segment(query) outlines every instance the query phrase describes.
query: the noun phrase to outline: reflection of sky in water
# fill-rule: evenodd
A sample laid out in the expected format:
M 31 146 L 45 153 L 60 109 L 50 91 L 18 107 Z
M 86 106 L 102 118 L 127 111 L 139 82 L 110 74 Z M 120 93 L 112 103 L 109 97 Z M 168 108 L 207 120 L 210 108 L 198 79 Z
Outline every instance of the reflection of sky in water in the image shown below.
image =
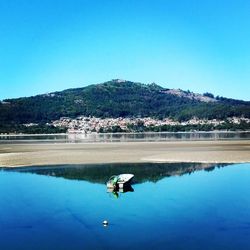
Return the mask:
M 19 136 L 0 135 L 0 143 L 9 142 L 34 142 L 38 140 L 40 142 L 63 142 L 67 143 L 74 142 L 99 142 L 114 141 L 112 142 L 121 141 L 154 141 L 189 140 L 224 140 L 226 139 L 231 140 L 246 139 L 250 139 L 250 132 L 182 132 L 178 133 L 172 132 L 158 132 L 156 133 L 150 132 L 146 133 L 109 133 L 99 134 L 95 133 L 87 134 L 66 134 L 44 135 L 17 135 Z
M 135 192 L 122 193 L 118 199 L 107 193 L 105 185 L 75 180 L 70 180 L 28 173 L 8 172 L 0 172 L 0 249 L 138 249 L 250 249 L 250 198 L 249 194 L 250 186 L 250 164 L 240 164 L 216 169 L 210 172 L 200 171 L 188 175 L 176 176 L 161 179 L 156 182 L 146 182 L 134 185 Z M 109 220 L 110 224 L 106 229 L 101 225 L 104 219 Z

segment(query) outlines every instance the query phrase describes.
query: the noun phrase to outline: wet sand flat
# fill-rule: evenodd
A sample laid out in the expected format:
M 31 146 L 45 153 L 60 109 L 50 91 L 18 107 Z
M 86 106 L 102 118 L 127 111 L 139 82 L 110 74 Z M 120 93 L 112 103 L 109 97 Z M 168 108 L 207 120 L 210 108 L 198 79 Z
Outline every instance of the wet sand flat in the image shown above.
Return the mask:
M 192 141 L 170 142 L 120 142 L 114 143 L 110 142 L 106 143 L 72 143 L 43 144 L 39 143 L 29 144 L 0 144 L 0 166 L 5 167 L 15 167 L 20 166 L 43 165 L 68 164 L 88 164 L 109 163 L 154 162 L 193 162 L 216 163 L 233 163 L 250 162 L 250 140 L 244 140 L 240 141 Z

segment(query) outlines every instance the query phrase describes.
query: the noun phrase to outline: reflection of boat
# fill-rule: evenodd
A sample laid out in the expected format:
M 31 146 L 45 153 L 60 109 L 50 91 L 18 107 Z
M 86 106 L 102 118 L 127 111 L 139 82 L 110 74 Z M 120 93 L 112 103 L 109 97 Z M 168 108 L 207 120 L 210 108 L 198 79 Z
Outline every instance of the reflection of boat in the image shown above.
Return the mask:
M 129 184 L 125 184 L 127 185 L 123 186 L 123 188 L 118 188 L 120 187 L 116 188 L 111 187 L 109 188 L 108 186 L 107 191 L 109 193 L 116 192 L 123 193 L 130 192 L 134 192 L 134 191 L 133 187 Z
M 134 190 L 131 185 L 130 183 L 127 184 L 122 187 L 124 188 L 115 187 L 117 188 L 111 187 L 112 188 L 107 188 L 107 192 L 110 193 L 112 193 L 115 198 L 119 198 L 120 194 L 120 193 L 133 192 L 134 192 Z
M 126 185 L 130 184 L 132 179 L 133 179 L 134 175 L 132 174 L 122 174 L 118 175 L 114 175 L 110 177 L 107 183 L 107 188 L 110 189 L 121 189 L 125 187 Z

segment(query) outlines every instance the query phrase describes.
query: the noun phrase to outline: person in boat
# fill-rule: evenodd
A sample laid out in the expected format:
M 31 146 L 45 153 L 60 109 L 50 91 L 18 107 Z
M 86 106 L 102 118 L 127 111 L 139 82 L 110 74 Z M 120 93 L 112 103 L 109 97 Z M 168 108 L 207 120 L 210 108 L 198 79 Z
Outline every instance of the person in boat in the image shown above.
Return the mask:
M 114 176 L 114 177 L 112 181 L 113 186 L 116 187 L 117 185 L 118 180 L 119 180 L 118 176 Z

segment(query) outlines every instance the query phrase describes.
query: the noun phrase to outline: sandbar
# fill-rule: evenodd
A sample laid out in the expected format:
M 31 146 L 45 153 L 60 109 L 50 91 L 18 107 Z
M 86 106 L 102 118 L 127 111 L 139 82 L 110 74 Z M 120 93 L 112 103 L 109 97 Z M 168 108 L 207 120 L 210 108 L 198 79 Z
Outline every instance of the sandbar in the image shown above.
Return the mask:
M 89 164 L 112 163 L 167 162 L 189 162 L 212 163 L 241 163 L 250 162 L 250 140 L 243 140 L 235 141 L 178 141 L 156 142 L 124 142 L 90 143 L 43 143 L 15 144 L 9 143 L 0 144 L 0 167 L 12 167 L 50 165 L 73 164 Z

